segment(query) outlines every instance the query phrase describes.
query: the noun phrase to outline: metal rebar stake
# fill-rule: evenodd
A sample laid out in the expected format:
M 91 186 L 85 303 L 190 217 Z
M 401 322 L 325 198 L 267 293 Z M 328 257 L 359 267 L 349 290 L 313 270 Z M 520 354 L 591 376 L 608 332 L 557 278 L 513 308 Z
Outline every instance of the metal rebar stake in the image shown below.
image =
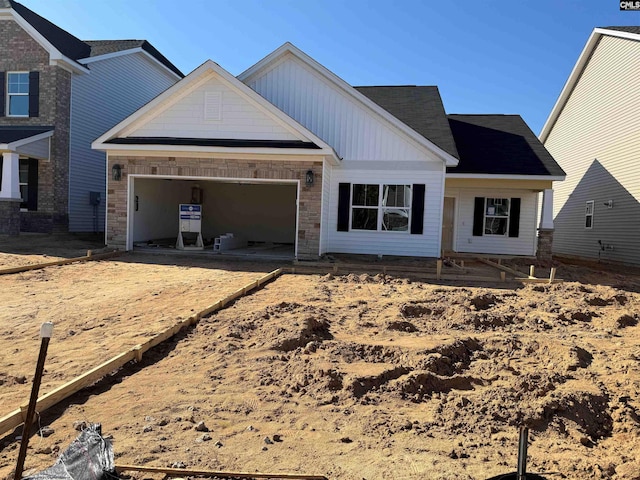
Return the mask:
M 527 457 L 528 435 L 528 428 L 523 426 L 520 429 L 519 440 L 518 459 L 517 476 L 517 480 L 526 480 L 526 469 Z
M 49 322 L 42 323 L 40 331 L 41 345 L 32 387 L 30 399 L 26 415 L 24 422 L 20 448 L 14 478 L 16 480 L 20 480 L 22 476 L 28 443 L 30 434 L 30 430 L 35 412 L 41 380 L 43 374 L 48 345 L 53 332 L 53 323 Z

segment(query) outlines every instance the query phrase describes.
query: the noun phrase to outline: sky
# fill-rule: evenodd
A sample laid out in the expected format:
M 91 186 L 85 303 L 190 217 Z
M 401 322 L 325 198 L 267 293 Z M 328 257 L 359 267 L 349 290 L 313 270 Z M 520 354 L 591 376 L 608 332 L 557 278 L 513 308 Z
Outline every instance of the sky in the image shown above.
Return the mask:
M 18 0 L 27 7 L 83 40 L 121 39 L 146 39 L 186 74 L 210 58 L 234 75 L 238 75 L 288 40 L 351 85 L 437 85 L 447 113 L 493 113 L 520 114 L 537 135 L 541 130 L 593 28 L 614 25 L 640 25 L 640 11 L 620 11 L 619 0 L 367 0 Z

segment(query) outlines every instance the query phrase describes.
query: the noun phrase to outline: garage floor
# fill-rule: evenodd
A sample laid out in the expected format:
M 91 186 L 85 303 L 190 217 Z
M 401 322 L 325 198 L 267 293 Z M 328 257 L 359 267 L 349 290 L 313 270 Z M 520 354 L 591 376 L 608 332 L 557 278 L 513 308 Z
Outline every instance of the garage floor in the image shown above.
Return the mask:
M 180 250 L 175 248 L 175 238 L 168 241 L 159 240 L 148 244 L 134 244 L 134 250 L 138 252 L 152 253 L 191 254 L 231 257 L 249 257 L 257 259 L 282 260 L 293 260 L 295 257 L 294 246 L 289 244 L 275 244 L 267 243 L 219 252 L 214 252 L 211 246 L 207 246 L 202 250 Z

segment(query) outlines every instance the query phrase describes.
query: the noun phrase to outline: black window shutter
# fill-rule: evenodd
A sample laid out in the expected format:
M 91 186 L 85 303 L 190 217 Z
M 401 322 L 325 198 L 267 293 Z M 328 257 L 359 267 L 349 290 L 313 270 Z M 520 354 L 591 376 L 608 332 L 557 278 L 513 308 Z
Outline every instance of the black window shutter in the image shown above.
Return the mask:
M 38 192 L 38 160 L 29 158 L 28 177 L 28 189 L 27 208 L 29 211 L 33 211 L 37 210 Z
M 5 111 L 6 93 L 5 89 L 6 85 L 6 81 L 5 72 L 0 72 L 0 116 L 3 117 L 5 116 Z
M 39 117 L 39 72 L 34 71 L 29 73 L 29 117 Z
M 337 231 L 349 231 L 349 210 L 350 206 L 351 184 L 349 183 L 339 183 L 338 200 L 338 212 Z
M 509 217 L 509 230 L 508 237 L 518 237 L 519 235 L 520 212 L 521 208 L 521 198 L 511 198 L 511 203 Z
M 473 230 L 472 232 L 473 236 L 483 236 L 484 222 L 484 215 L 485 197 L 475 197 L 474 207 L 474 211 Z
M 425 184 L 413 184 L 413 194 L 411 210 L 411 227 L 410 234 L 423 234 L 424 209 L 425 197 Z

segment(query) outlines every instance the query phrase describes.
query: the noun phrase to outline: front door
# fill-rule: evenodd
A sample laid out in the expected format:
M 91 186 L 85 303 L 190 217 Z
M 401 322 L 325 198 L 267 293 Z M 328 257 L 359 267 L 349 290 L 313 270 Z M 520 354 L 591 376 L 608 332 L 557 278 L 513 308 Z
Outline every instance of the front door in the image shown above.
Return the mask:
M 455 198 L 451 197 L 444 197 L 442 228 L 442 239 L 441 248 L 442 252 L 449 252 L 453 251 L 453 236 L 454 228 L 455 206 Z

